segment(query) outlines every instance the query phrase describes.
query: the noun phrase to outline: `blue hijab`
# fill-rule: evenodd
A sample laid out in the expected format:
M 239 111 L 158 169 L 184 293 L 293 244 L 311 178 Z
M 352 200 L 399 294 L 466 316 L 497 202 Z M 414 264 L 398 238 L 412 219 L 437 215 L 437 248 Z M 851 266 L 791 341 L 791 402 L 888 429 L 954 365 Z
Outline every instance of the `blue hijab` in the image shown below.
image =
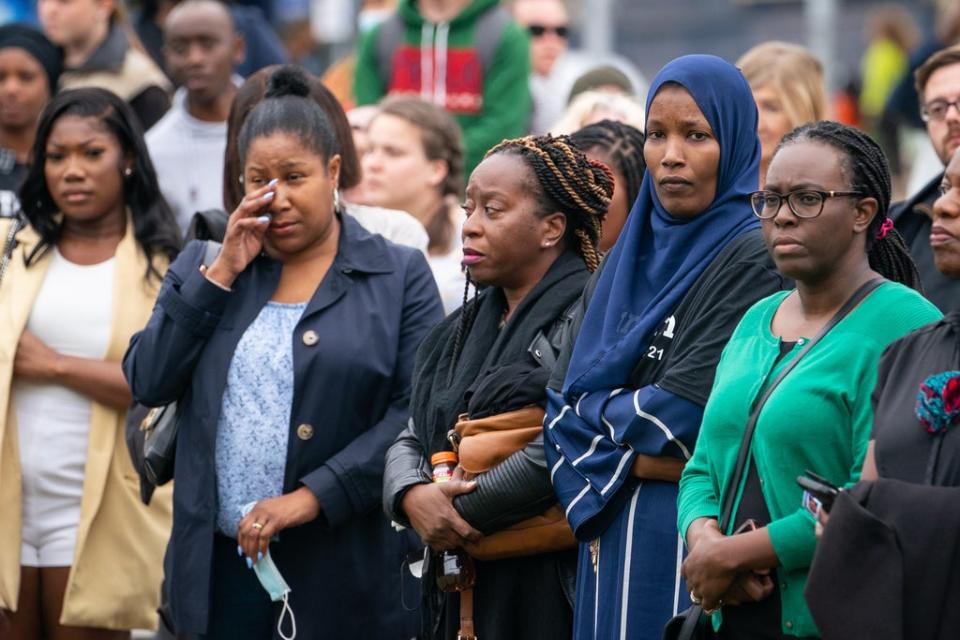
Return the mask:
M 638 360 L 660 323 L 675 311 L 695 281 L 728 243 L 760 224 L 751 211 L 748 194 L 758 188 L 761 149 L 757 135 L 758 115 L 750 88 L 738 69 L 720 58 L 708 55 L 689 55 L 675 59 L 662 68 L 651 85 L 646 104 L 647 114 L 659 89 L 667 82 L 682 85 L 691 95 L 712 128 L 721 149 L 715 199 L 703 213 L 691 219 L 678 219 L 667 212 L 660 203 L 648 169 L 621 237 L 607 257 L 576 342 L 563 390 L 565 396 L 624 386 Z

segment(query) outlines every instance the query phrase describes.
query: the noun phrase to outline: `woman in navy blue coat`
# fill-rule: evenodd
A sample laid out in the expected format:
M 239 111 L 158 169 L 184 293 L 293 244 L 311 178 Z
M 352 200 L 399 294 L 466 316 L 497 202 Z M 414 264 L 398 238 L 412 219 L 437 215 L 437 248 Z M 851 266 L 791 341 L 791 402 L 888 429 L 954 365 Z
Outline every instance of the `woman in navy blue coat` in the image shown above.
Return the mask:
M 165 562 L 167 595 L 176 632 L 212 638 L 271 638 L 280 623 L 288 636 L 291 624 L 281 618 L 281 604 L 271 600 L 261 581 L 272 559 L 287 585 L 299 637 L 410 638 L 416 632 L 416 614 L 405 611 L 400 602 L 401 561 L 417 543 L 411 536 L 394 532 L 379 512 L 385 451 L 407 423 L 411 373 L 415 352 L 426 332 L 442 318 L 442 306 L 427 263 L 420 252 L 396 246 L 363 230 L 357 222 L 337 210 L 335 193 L 340 161 L 329 121 L 309 95 L 301 72 L 284 68 L 274 74 L 267 97 L 248 117 L 238 138 L 246 195 L 229 221 L 221 252 L 206 268 L 204 243 L 189 244 L 169 270 L 149 325 L 133 339 L 123 365 L 135 399 L 152 407 L 180 399 L 183 415 L 177 441 L 173 530 Z

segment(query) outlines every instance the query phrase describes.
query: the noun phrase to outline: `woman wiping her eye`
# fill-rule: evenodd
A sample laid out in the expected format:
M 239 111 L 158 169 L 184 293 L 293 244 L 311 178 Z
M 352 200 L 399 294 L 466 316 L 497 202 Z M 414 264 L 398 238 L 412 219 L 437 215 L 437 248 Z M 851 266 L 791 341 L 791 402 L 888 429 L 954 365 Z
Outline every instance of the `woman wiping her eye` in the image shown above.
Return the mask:
M 334 205 L 341 160 L 329 118 L 311 97 L 303 70 L 286 67 L 273 72 L 267 95 L 245 119 L 236 141 L 247 193 L 230 218 L 220 254 L 205 268 L 206 245 L 192 242 L 170 269 L 150 323 L 132 340 L 124 365 L 135 399 L 153 407 L 182 398 L 174 483 L 175 524 L 165 563 L 167 595 L 176 632 L 209 638 L 260 639 L 292 632 L 281 597 L 294 615 L 298 637 L 313 638 L 349 631 L 354 637 L 411 637 L 416 631 L 416 614 L 401 607 L 401 562 L 417 543 L 413 536 L 396 534 L 379 513 L 384 453 L 407 422 L 413 356 L 423 337 L 443 317 L 439 297 L 423 254 L 372 235 Z

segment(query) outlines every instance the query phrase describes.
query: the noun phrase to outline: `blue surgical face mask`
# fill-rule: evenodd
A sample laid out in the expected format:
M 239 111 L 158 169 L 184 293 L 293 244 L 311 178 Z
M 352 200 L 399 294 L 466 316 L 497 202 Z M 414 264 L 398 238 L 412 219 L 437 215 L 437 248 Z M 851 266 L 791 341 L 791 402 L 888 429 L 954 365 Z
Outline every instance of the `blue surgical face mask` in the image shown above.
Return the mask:
M 296 624 L 294 615 L 289 603 L 289 595 L 291 591 L 272 559 L 269 549 L 265 556 L 254 564 L 253 568 L 261 585 L 268 593 L 273 602 L 283 601 L 283 608 L 277 624 L 277 632 L 283 640 L 293 640 L 296 636 Z M 291 633 L 288 637 L 283 631 L 283 620 L 287 614 L 290 618 Z
M 254 563 L 253 569 L 261 585 L 268 594 L 272 601 L 276 602 L 283 601 L 283 608 L 277 624 L 277 632 L 283 640 L 293 640 L 296 636 L 296 624 L 294 615 L 289 603 L 289 595 L 292 591 L 284 579 L 273 561 L 268 548 L 264 557 Z M 291 622 L 291 633 L 288 637 L 282 630 L 284 617 L 289 614 Z M 241 508 L 241 517 L 245 516 L 253 507 L 257 503 L 251 503 Z

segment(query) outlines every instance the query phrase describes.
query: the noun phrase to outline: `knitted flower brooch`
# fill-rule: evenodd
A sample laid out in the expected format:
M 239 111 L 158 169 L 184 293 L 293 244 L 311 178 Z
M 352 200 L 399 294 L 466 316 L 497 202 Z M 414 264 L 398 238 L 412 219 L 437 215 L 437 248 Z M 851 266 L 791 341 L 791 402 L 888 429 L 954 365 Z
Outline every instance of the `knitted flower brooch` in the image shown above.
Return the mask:
M 917 396 L 915 412 L 922 426 L 932 435 L 945 434 L 949 428 L 960 425 L 960 371 L 946 371 L 928 377 L 921 385 Z

